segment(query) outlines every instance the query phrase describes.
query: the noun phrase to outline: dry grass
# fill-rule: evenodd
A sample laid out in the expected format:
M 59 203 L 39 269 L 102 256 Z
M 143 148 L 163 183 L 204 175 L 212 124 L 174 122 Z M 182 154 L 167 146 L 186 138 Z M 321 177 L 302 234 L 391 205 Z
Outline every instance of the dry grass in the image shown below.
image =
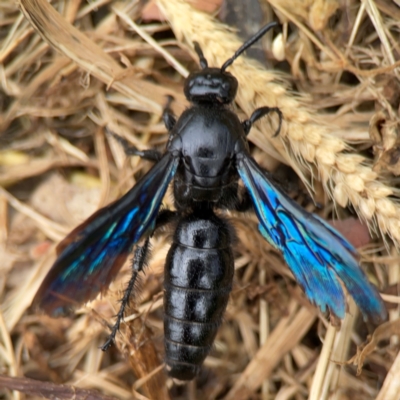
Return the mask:
M 130 311 L 117 338 L 117 346 L 104 354 L 98 348 L 104 341 L 129 274 L 129 267 L 123 268 L 106 295 L 79 309 L 74 318 L 52 319 L 29 308 L 35 292 L 55 258 L 54 245 L 93 211 L 124 193 L 150 165 L 135 158 L 128 160 L 117 142 L 103 133 L 106 126 L 140 148 L 163 147 L 168 137 L 160 117 L 167 94 L 174 96 L 173 109 L 178 116 L 187 104 L 182 92 L 183 78 L 194 65 L 193 41 L 199 42 L 210 65 L 221 65 L 242 43 L 231 30 L 183 0 L 158 0 L 159 7 L 170 22 L 138 23 L 142 14 L 141 2 L 79 1 L 18 0 L 1 2 L 0 6 L 0 291 L 0 396 L 11 399 L 45 397 L 166 399 L 170 398 L 280 399 L 398 399 L 400 366 L 398 351 L 400 266 L 397 248 L 400 243 L 400 209 L 399 205 L 400 141 L 398 134 L 399 89 L 399 31 L 400 9 L 390 1 L 270 0 L 262 5 L 265 12 L 282 22 L 282 34 L 266 46 L 272 59 L 284 60 L 290 75 L 260 65 L 242 56 L 229 69 L 240 81 L 237 110 L 243 118 L 262 105 L 279 106 L 284 116 L 284 127 L 278 138 L 272 138 L 277 122 L 273 116 L 257 124 L 250 134 L 254 155 L 265 168 L 276 169 L 282 164 L 291 165 L 321 206 L 318 210 L 308 199 L 307 190 L 293 190 L 298 200 L 326 218 L 338 215 L 344 219 L 353 211 L 367 224 L 374 239 L 361 251 L 371 279 L 382 288 L 389 307 L 390 321 L 376 331 L 369 345 L 362 346 L 368 331 L 351 301 L 349 312 L 338 331 L 306 301 L 278 253 L 270 249 L 257 232 L 254 216 L 232 215 L 238 234 L 235 287 L 212 354 L 205 362 L 205 373 L 194 383 L 180 388 L 165 376 L 162 365 L 162 274 L 169 243 L 168 233 L 154 238 L 151 263 L 142 282 L 142 291 Z M 369 231 L 347 222 L 355 231 L 349 239 L 358 239 Z M 299 92 L 287 89 L 295 85 Z M 170 195 L 164 201 L 171 205 Z

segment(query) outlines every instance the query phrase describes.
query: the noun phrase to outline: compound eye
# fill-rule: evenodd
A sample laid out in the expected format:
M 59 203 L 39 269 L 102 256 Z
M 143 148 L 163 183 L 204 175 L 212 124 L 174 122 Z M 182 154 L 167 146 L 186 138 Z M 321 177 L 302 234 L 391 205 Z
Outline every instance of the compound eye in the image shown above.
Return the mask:
M 225 82 L 222 84 L 222 88 L 227 91 L 229 90 L 230 86 L 231 85 L 227 82 Z

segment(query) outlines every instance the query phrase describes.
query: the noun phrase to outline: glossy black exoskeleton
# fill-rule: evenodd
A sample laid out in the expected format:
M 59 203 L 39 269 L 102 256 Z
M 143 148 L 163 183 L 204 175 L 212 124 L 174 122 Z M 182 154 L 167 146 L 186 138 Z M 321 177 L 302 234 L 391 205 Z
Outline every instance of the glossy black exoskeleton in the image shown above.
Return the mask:
M 211 208 L 196 208 L 180 219 L 175 232 L 173 243 L 166 259 L 164 286 L 164 330 L 167 367 L 171 376 L 184 380 L 192 379 L 197 373 L 206 356 L 208 355 L 224 313 L 232 286 L 234 270 L 234 261 L 232 251 L 232 228 L 222 219 L 214 214 Z
M 194 379 L 209 352 L 225 311 L 233 280 L 234 266 L 232 250 L 233 228 L 221 214 L 225 210 L 243 211 L 253 209 L 258 217 L 260 232 L 269 243 L 281 250 L 286 261 L 311 302 L 340 318 L 344 317 L 346 304 L 342 284 L 351 293 L 366 319 L 378 322 L 387 316 L 381 298 L 359 267 L 355 251 L 350 244 L 322 219 L 303 210 L 272 183 L 268 176 L 251 157 L 246 137 L 254 122 L 271 112 L 277 113 L 279 120 L 278 134 L 283 116 L 277 107 L 263 107 L 255 110 L 249 119 L 242 122 L 228 106 L 234 101 L 238 87 L 237 79 L 226 70 L 238 56 L 276 24 L 272 22 L 251 38 L 220 68 L 209 68 L 199 46 L 195 45 L 202 69 L 189 75 L 185 83 L 184 92 L 191 105 L 176 121 L 167 104 L 163 117 L 170 136 L 164 154 L 154 150 L 140 151 L 128 145 L 122 138 L 118 138 L 128 153 L 156 162 L 150 171 L 122 198 L 100 210 L 69 234 L 58 246 L 58 258 L 36 294 L 35 303 L 53 316 L 65 314 L 75 305 L 95 298 L 99 291 L 105 290 L 136 244 L 133 263 L 133 274 L 127 288 L 112 333 L 102 349 L 108 348 L 117 333 L 138 274 L 145 266 L 151 234 L 159 227 L 175 221 L 176 229 L 165 267 L 164 321 L 167 370 L 172 377 L 182 380 Z M 174 196 L 176 211 L 159 210 L 168 185 L 174 179 Z M 239 177 L 245 185 L 242 189 L 238 185 Z

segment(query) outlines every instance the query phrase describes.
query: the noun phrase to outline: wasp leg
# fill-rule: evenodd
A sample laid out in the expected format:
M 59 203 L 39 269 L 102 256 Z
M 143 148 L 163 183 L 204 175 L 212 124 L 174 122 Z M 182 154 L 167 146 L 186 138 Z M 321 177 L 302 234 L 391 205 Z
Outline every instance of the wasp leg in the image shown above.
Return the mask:
M 159 228 L 175 220 L 178 214 L 176 211 L 172 211 L 166 208 L 161 210 L 160 210 L 156 220 L 156 222 L 154 231 L 155 231 Z
M 142 246 L 137 246 L 134 253 L 132 268 L 132 275 L 124 292 L 121 302 L 120 308 L 116 316 L 117 318 L 115 323 L 111 329 L 111 332 L 106 341 L 101 348 L 101 350 L 105 351 L 114 343 L 116 335 L 120 328 L 120 324 L 123 319 L 126 307 L 129 303 L 131 295 L 136 283 L 139 272 L 141 272 L 146 265 L 150 250 L 150 237 L 148 237 Z M 176 212 L 166 209 L 158 214 L 155 226 L 155 229 L 167 224 L 176 218 Z
M 242 189 L 244 190 L 241 190 L 240 199 L 238 196 L 232 208 L 233 211 L 244 212 L 245 212 L 249 211 L 253 209 L 253 205 L 252 200 L 248 191 L 243 188 Z
M 247 190 L 243 187 L 234 187 L 226 189 L 225 197 L 217 205 L 217 207 L 232 211 L 243 212 L 249 211 L 253 209 L 253 205 L 252 200 Z
M 124 316 L 125 309 L 129 302 L 132 291 L 135 286 L 139 272 L 142 271 L 146 263 L 146 261 L 149 251 L 149 242 L 150 238 L 147 238 L 143 246 L 137 246 L 134 253 L 134 257 L 132 267 L 132 275 L 126 288 L 123 296 L 121 300 L 121 305 L 119 310 L 116 316 L 117 317 L 116 321 L 111 330 L 111 333 L 108 337 L 105 343 L 101 346 L 101 350 L 105 351 L 114 343 L 116 334 L 119 331 L 121 322 Z
M 281 110 L 277 107 L 262 107 L 257 109 L 252 113 L 252 114 L 250 118 L 242 122 L 242 125 L 246 135 L 249 133 L 252 126 L 256 121 L 265 116 L 271 112 L 275 112 L 278 114 L 279 120 L 279 124 L 277 129 L 273 137 L 276 137 L 279 133 L 281 129 L 281 128 L 283 117 Z
M 172 130 L 176 123 L 176 118 L 173 113 L 171 107 L 170 107 L 173 100 L 173 96 L 168 95 L 167 98 L 167 102 L 163 110 L 163 112 L 162 117 L 165 125 L 169 133 Z
M 129 143 L 126 139 L 107 129 L 106 130 L 107 134 L 113 136 L 122 146 L 126 155 L 131 156 L 138 156 L 142 158 L 150 161 L 157 162 L 161 159 L 162 153 L 154 149 L 142 150 L 137 149 L 137 148 Z

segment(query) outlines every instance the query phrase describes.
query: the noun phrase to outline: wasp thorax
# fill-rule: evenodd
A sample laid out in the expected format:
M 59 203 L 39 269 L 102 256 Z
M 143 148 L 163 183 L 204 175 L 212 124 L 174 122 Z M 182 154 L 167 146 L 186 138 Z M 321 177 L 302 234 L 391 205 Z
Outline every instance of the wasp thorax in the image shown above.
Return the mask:
M 228 72 L 222 72 L 220 68 L 205 68 L 201 70 L 191 73 L 186 80 L 184 89 L 184 93 L 187 99 L 192 102 L 214 102 L 225 104 L 231 103 L 234 99 L 236 95 L 238 86 L 238 81 L 233 75 Z

